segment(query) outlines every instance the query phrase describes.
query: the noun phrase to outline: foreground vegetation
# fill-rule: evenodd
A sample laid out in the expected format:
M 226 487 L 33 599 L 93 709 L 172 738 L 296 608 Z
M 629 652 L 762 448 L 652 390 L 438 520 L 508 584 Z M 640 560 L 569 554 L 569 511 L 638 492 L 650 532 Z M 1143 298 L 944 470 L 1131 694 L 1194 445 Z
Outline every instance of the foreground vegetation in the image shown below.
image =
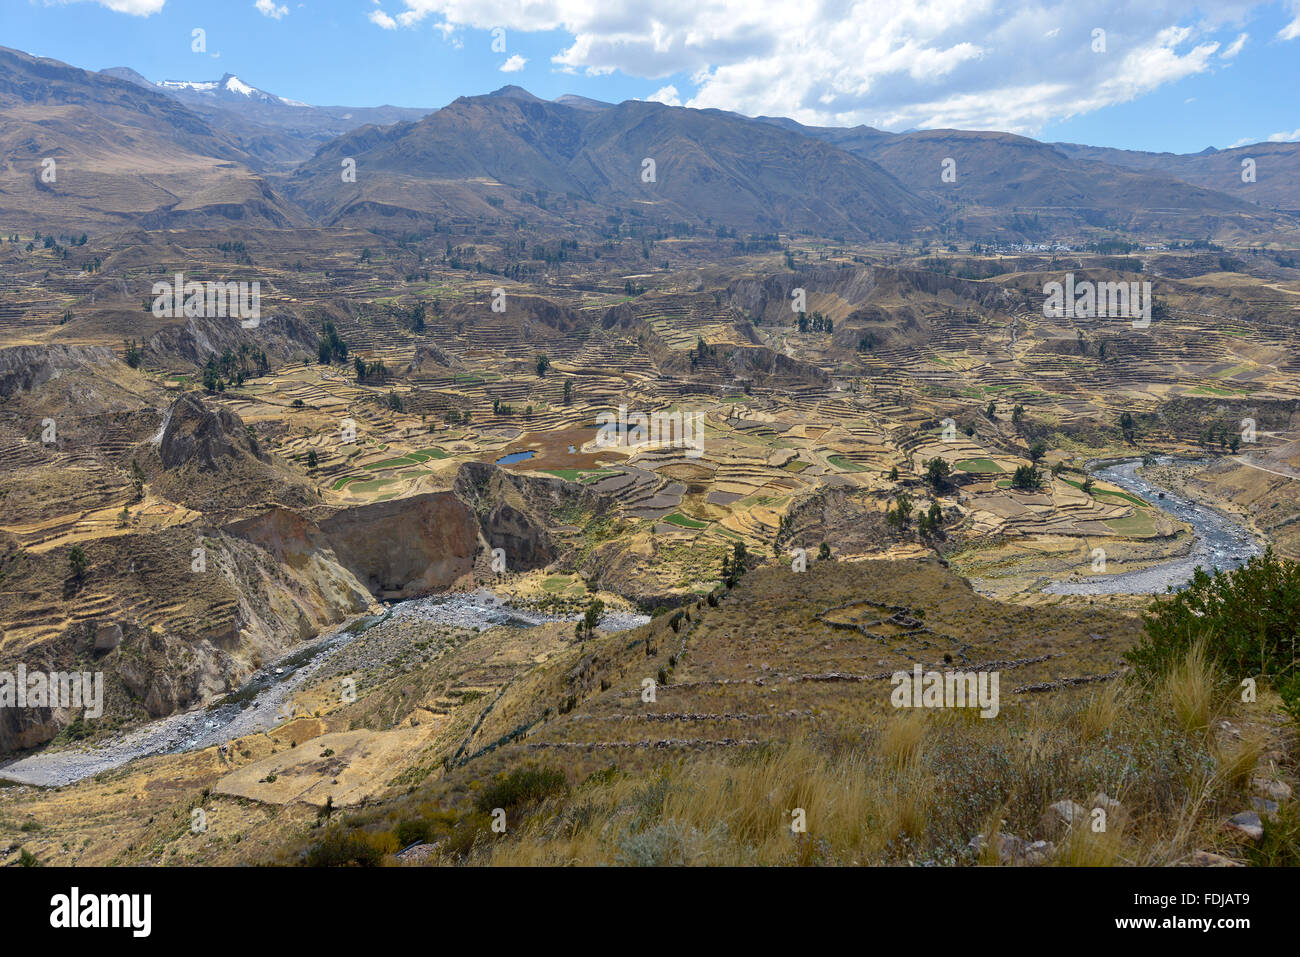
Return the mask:
M 388 804 L 319 823 L 324 833 L 283 861 L 320 865 L 392 863 L 394 852 L 417 842 L 430 845 L 424 863 L 484 865 L 732 865 L 1050 863 L 1065 865 L 1166 865 L 1204 859 L 1206 852 L 1253 864 L 1300 864 L 1300 815 L 1289 799 L 1262 815 L 1263 838 L 1252 842 L 1223 827 L 1225 818 L 1250 808 L 1294 770 L 1294 730 L 1279 718 L 1293 676 L 1297 566 L 1268 554 L 1233 574 L 1198 577 L 1186 592 L 1156 601 L 1146 619 L 1146 636 L 1127 656 L 1134 666 L 1128 678 L 1006 707 L 996 720 L 982 720 L 969 710 L 897 711 L 878 722 L 832 728 L 788 742 L 750 747 L 725 758 L 707 755 L 667 760 L 649 771 L 615 764 L 575 781 L 560 767 L 526 763 L 487 781 L 449 779 Z M 1087 821 L 1061 821 L 1060 802 L 1077 802 Z M 1258 678 L 1258 696 L 1241 694 L 1241 677 Z

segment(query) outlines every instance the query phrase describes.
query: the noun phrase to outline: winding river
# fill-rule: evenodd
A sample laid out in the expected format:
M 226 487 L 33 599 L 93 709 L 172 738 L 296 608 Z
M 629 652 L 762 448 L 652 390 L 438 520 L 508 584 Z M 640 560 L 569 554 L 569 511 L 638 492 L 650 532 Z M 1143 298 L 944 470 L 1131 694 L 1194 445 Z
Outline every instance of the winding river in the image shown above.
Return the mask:
M 0 766 L 0 779 L 39 786 L 62 786 L 120 766 L 138 758 L 196 750 L 223 744 L 248 734 L 267 731 L 293 717 L 289 710 L 293 695 L 334 656 L 370 628 L 386 621 L 406 619 L 481 631 L 495 626 L 531 627 L 547 622 L 575 620 L 512 607 L 485 589 L 473 592 L 425 597 L 401 602 L 383 614 L 364 617 L 323 636 L 306 646 L 254 673 L 240 689 L 209 705 L 155 720 L 95 746 L 42 751 Z M 597 626 L 605 632 L 622 631 L 650 621 L 649 616 L 617 612 L 606 615 Z
M 1164 593 L 1168 588 L 1180 589 L 1189 581 L 1196 568 L 1233 570 L 1264 550 L 1252 533 L 1217 511 L 1182 497 L 1149 481 L 1138 474 L 1142 459 L 1131 459 L 1107 465 L 1094 471 L 1093 475 L 1113 484 L 1163 510 L 1193 529 L 1196 543 L 1187 555 L 1140 570 L 1111 575 L 1092 575 L 1083 580 L 1056 582 L 1044 588 L 1044 592 L 1056 594 L 1088 595 Z M 1190 461 L 1164 456 L 1154 459 L 1157 464 Z

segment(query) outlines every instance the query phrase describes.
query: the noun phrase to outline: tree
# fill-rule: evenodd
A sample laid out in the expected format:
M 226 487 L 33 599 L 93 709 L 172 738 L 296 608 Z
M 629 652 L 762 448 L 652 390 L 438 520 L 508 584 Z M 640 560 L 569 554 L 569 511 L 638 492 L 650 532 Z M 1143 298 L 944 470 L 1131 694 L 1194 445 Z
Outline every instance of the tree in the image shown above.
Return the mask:
M 80 580 L 83 576 L 86 570 L 88 563 L 87 557 L 81 545 L 79 544 L 73 546 L 69 553 L 69 564 L 74 578 Z
M 1025 411 L 1023 405 L 1016 404 L 1013 410 L 1012 417 L 1012 424 L 1018 426 L 1023 422 Z
M 1036 462 L 1042 458 L 1048 449 L 1046 442 L 1042 440 L 1037 440 L 1029 447 L 1029 455 L 1032 461 Z
M 995 419 L 996 415 L 996 405 L 995 401 L 990 401 L 985 411 L 986 416 L 991 420 Z
M 535 361 L 535 365 L 538 377 L 541 377 L 545 375 L 550 365 L 550 359 L 544 354 L 537 354 Z
M 895 501 L 897 507 L 887 506 L 886 513 L 886 523 L 901 530 L 909 527 L 913 506 L 912 501 L 906 493 L 901 493 Z
M 565 379 L 563 390 L 563 404 L 567 406 L 572 403 L 572 379 Z
M 1021 490 L 1035 490 L 1043 483 L 1041 474 L 1036 465 L 1018 466 L 1011 481 L 1012 487 Z
M 318 455 L 315 449 L 309 449 L 307 456 L 307 465 L 309 469 L 316 469 L 318 465 Z
M 1118 422 L 1126 441 L 1132 443 L 1136 429 L 1135 422 L 1130 412 L 1126 411 L 1120 415 Z
M 602 617 L 604 612 L 604 602 L 594 597 L 589 603 L 584 613 L 583 625 L 587 634 L 590 635 Z
M 940 491 L 948 485 L 952 469 L 947 461 L 940 457 L 935 457 L 926 463 L 926 479 L 936 491 Z
M 319 363 L 325 365 L 335 362 L 346 362 L 349 351 L 347 345 L 338 334 L 332 321 L 324 320 L 322 326 L 322 336 L 318 349 Z
M 943 529 L 944 515 L 941 507 L 938 502 L 933 502 L 928 511 L 928 521 L 931 533 L 939 538 L 945 538 L 945 533 Z
M 831 549 L 828 543 L 823 541 L 819 546 L 818 559 L 823 561 L 830 560 L 832 556 Z
M 729 588 L 733 587 L 747 570 L 749 558 L 745 544 L 741 541 L 733 544 L 732 555 L 723 554 L 721 581 Z
M 888 478 L 892 482 L 897 482 L 899 478 L 899 473 L 898 468 L 895 466 L 891 468 Z
M 138 501 L 142 500 L 144 496 L 144 484 L 146 477 L 143 470 L 135 459 L 132 459 L 131 465 L 132 481 L 134 492 L 135 500 Z

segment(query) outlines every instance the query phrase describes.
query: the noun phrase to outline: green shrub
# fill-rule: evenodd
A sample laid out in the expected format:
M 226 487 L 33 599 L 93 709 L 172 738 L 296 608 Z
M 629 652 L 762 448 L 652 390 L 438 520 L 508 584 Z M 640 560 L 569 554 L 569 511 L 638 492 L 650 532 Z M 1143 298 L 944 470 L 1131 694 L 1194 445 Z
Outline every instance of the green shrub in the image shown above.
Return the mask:
M 1215 571 L 1212 575 L 1198 568 L 1186 589 L 1155 602 L 1144 616 L 1146 636 L 1125 655 L 1139 680 L 1147 681 L 1168 671 L 1175 662 L 1182 660 L 1193 644 L 1200 640 L 1225 680 L 1236 683 L 1249 676 L 1267 679 L 1277 689 L 1292 715 L 1300 720 L 1300 563 L 1278 558 L 1270 547 L 1265 553 L 1232 572 Z
M 400 847 L 406 847 L 416 843 L 428 843 L 431 839 L 433 832 L 433 822 L 420 818 L 401 821 L 395 831 Z
M 477 796 L 475 805 L 480 811 L 489 812 L 496 808 L 510 809 L 521 805 L 538 802 L 550 796 L 567 790 L 567 781 L 563 771 L 555 768 L 518 768 L 505 775 L 499 776 L 497 780 L 483 788 Z
M 390 832 L 372 833 L 339 829 L 330 832 L 308 851 L 305 863 L 312 867 L 361 866 L 378 866 L 385 856 L 400 849 L 396 835 Z

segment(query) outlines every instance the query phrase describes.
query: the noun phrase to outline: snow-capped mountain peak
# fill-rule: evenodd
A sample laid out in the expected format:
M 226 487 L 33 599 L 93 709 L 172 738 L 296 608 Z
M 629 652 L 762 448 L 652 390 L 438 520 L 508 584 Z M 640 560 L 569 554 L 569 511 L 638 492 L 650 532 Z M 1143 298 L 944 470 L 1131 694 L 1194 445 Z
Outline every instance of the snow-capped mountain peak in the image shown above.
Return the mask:
M 234 75 L 228 74 L 223 78 L 223 88 L 230 92 L 237 93 L 247 96 L 251 96 L 261 92 L 254 88 L 245 84 Z
M 223 99 L 239 98 L 245 100 L 278 105 L 300 106 L 304 105 L 263 91 L 244 82 L 234 75 L 227 72 L 220 80 L 214 81 L 162 80 L 154 85 L 169 92 L 197 94 Z

